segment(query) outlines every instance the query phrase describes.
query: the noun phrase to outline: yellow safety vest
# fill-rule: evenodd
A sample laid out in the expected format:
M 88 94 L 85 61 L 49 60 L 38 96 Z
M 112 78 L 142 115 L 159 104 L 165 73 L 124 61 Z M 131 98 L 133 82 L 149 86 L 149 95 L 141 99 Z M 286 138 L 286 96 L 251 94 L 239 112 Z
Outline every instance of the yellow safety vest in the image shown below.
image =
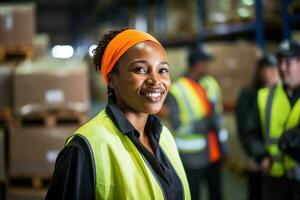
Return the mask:
M 180 126 L 175 132 L 175 137 L 179 152 L 183 154 L 193 154 L 197 153 L 201 158 L 203 165 L 207 164 L 211 161 L 213 162 L 219 159 L 217 155 L 215 158 L 211 157 L 212 153 L 220 150 L 217 144 L 211 142 L 211 136 L 213 135 L 208 136 L 208 133 L 192 133 L 192 125 L 194 121 L 200 120 L 207 116 L 211 113 L 214 108 L 217 112 L 221 112 L 221 108 L 220 103 L 221 94 L 220 89 L 216 81 L 210 76 L 206 76 L 197 83 L 189 79 L 184 77 L 180 77 L 176 82 L 172 84 L 170 92 L 175 98 L 179 108 L 179 112 Z M 195 84 L 199 86 L 197 88 Z
M 280 177 L 286 175 L 292 179 L 296 179 L 300 180 L 300 173 L 297 164 L 291 157 L 287 155 L 283 155 L 279 148 L 278 143 L 279 139 L 286 130 L 296 127 L 299 123 L 300 115 L 300 100 L 299 98 L 293 107 L 291 107 L 288 97 L 282 85 L 280 84 L 271 88 L 264 88 L 259 90 L 258 95 L 258 105 L 261 124 L 266 148 L 271 157 L 273 162 L 271 170 L 269 175 L 275 177 Z
M 184 153 L 191 153 L 200 152 L 206 150 L 207 145 L 207 141 L 206 134 L 208 133 L 194 133 L 189 130 L 190 124 L 207 116 L 210 111 L 210 107 L 200 95 L 198 95 L 196 90 L 194 89 L 192 81 L 189 78 L 181 77 L 174 82 L 170 88 L 170 92 L 175 98 L 179 108 L 179 114 L 180 126 L 175 132 L 175 137 L 176 143 L 178 147 L 179 152 Z M 206 97 L 207 98 L 206 94 L 204 94 Z
M 95 195 L 97 200 L 103 199 L 107 200 L 116 199 L 140 200 L 141 199 L 149 200 L 156 199 L 158 200 L 165 199 L 163 190 L 160 185 L 155 175 L 148 166 L 145 160 L 133 143 L 130 138 L 122 134 L 106 114 L 105 111 L 101 111 L 99 114 L 77 130 L 73 136 L 67 140 L 67 145 L 75 135 L 82 137 L 88 145 L 93 159 L 95 179 Z M 187 179 L 179 156 L 176 147 L 173 137 L 167 128 L 163 127 L 160 137 L 159 143 L 162 149 L 170 161 L 178 176 L 182 184 L 183 193 L 186 200 L 191 199 Z

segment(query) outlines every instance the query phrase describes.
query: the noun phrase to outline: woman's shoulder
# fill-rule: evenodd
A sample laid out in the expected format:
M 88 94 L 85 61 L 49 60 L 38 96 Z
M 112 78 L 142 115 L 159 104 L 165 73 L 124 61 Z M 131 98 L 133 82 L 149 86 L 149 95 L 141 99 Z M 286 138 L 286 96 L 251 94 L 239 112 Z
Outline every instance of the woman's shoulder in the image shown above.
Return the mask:
M 105 138 L 110 137 L 111 137 L 117 133 L 117 129 L 114 125 L 111 119 L 109 118 L 105 112 L 105 110 L 102 110 L 99 114 L 91 119 L 79 128 L 77 130 L 74 135 L 78 134 L 88 139 L 94 139 L 98 138 L 99 140 L 103 142 L 106 141 Z
M 78 132 L 85 130 L 89 130 L 93 131 L 95 130 L 104 128 L 106 123 L 109 123 L 106 121 L 111 121 L 107 115 L 106 116 L 105 110 L 102 110 L 95 116 L 88 121 L 80 127 L 79 128 L 77 131 Z

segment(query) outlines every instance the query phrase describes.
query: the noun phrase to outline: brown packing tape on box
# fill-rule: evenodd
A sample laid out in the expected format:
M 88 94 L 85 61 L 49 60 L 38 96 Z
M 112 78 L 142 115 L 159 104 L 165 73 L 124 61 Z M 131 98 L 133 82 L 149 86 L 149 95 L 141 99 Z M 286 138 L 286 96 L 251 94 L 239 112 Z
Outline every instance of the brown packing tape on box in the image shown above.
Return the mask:
M 24 188 L 16 188 L 8 187 L 7 189 L 6 196 L 6 200 L 44 200 L 46 196 L 46 192 L 48 192 L 44 189 Z
M 75 132 L 78 127 L 76 126 L 61 126 L 50 128 L 46 128 L 42 126 L 29 126 L 27 127 L 11 127 L 9 138 L 9 173 L 10 177 L 16 178 L 20 177 L 31 177 L 50 178 L 53 171 L 56 158 L 59 152 L 63 149 L 66 139 Z
M 0 129 L 0 183 L 5 181 L 6 173 L 5 174 L 6 169 L 5 160 L 5 145 L 4 130 L 2 129 Z
M 49 59 L 45 59 L 30 63 L 24 63 L 17 68 L 14 78 L 14 105 L 16 113 L 24 115 L 32 112 L 36 112 L 54 109 L 68 109 L 81 112 L 88 112 L 90 104 L 89 93 L 89 81 L 88 74 L 85 63 L 79 60 L 63 62 L 63 61 Z

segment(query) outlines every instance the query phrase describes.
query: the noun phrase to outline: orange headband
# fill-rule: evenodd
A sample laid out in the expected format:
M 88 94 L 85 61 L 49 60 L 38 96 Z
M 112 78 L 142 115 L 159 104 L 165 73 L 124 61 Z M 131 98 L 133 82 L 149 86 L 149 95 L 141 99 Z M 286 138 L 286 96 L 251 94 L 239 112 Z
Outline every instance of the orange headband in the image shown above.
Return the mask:
M 130 29 L 129 29 L 120 33 L 110 41 L 105 50 L 103 56 L 101 64 L 101 70 L 103 78 L 106 83 L 108 82 L 107 77 L 107 76 L 112 70 L 116 63 L 119 59 L 128 49 L 137 44 L 141 42 L 148 41 L 152 41 L 162 46 L 154 37 L 147 33 L 141 31 Z

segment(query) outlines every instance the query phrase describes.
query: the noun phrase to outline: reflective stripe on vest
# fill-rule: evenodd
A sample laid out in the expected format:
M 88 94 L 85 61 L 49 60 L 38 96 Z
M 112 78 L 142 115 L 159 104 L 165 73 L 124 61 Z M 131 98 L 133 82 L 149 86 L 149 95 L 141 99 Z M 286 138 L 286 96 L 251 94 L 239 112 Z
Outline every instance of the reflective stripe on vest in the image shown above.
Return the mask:
M 187 135 L 177 135 L 175 139 L 178 148 L 181 153 L 192 153 L 196 151 L 203 151 L 207 146 L 207 139 L 203 135 L 197 134 L 191 134 Z
M 94 163 L 96 200 L 105 199 L 105 200 L 114 199 L 164 199 L 164 192 L 156 178 L 155 174 L 151 170 L 142 156 L 129 137 L 123 135 L 106 114 L 105 111 L 101 111 L 98 115 L 77 130 L 75 134 L 85 139 L 86 142 L 90 148 L 90 152 Z M 169 160 L 182 183 L 183 194 L 185 199 L 190 199 L 190 193 L 184 169 L 177 151 L 175 142 L 171 134 L 164 126 L 160 136 L 159 144 Z M 71 141 L 72 137 L 67 140 L 67 144 Z
M 278 141 L 284 131 L 297 126 L 299 122 L 300 108 L 300 98 L 292 108 L 291 108 L 289 100 L 286 94 L 282 85 L 278 85 L 271 88 L 266 88 L 259 90 L 258 97 L 258 105 L 263 134 L 267 150 L 272 158 L 273 164 L 270 173 L 271 176 L 278 177 L 282 176 L 285 174 L 292 178 L 297 178 L 296 167 L 296 163 L 291 157 L 287 155 L 283 155 L 278 146 Z

